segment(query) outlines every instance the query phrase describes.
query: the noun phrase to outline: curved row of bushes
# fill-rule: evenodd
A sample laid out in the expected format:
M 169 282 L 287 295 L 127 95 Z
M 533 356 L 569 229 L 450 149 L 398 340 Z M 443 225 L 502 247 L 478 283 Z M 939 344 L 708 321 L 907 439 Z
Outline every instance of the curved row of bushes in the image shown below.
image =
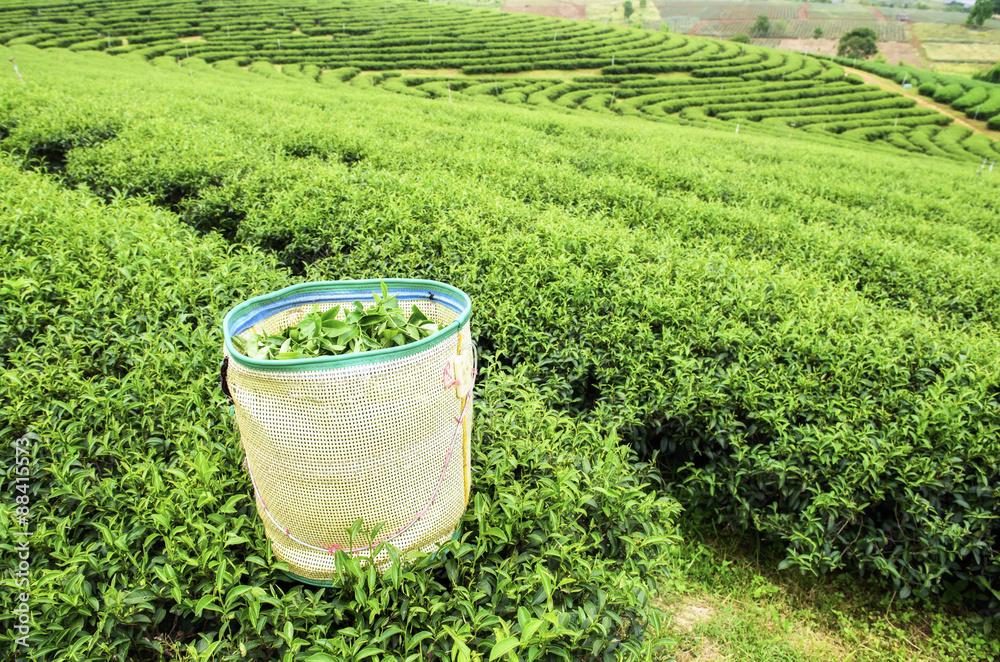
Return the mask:
M 320 119 L 318 99 L 330 100 L 329 90 L 308 88 L 314 96 L 299 111 L 275 81 L 243 74 L 241 84 L 207 68 L 198 76 L 124 59 L 111 69 L 105 60 L 44 55 L 45 74 L 61 82 L 52 90 L 0 82 L 2 135 L 0 233 L 6 252 L 0 271 L 0 357 L 5 367 L 0 429 L 12 441 L 28 431 L 38 439 L 31 450 L 31 651 L 46 660 L 191 658 L 274 659 L 351 659 L 390 654 L 442 659 L 465 654 L 487 659 L 502 641 L 518 655 L 597 660 L 609 656 L 648 660 L 656 643 L 655 615 L 648 601 L 668 560 L 678 505 L 656 493 L 658 477 L 619 443 L 614 426 L 594 427 L 552 408 L 528 376 L 497 370 L 477 395 L 471 502 L 457 541 L 381 576 L 341 558 L 342 579 L 334 588 L 314 589 L 288 581 L 266 543 L 225 400 L 218 389 L 222 315 L 237 302 L 301 281 L 267 252 L 223 237 L 255 223 L 240 206 L 254 199 L 283 207 L 282 198 L 345 167 L 351 138 L 334 129 L 342 158 L 328 164 L 297 119 L 280 138 L 273 133 L 278 116 Z M 105 169 L 134 147 L 151 157 L 130 173 Z M 209 124 L 169 110 L 160 102 L 182 98 L 204 120 L 225 107 Z M 279 179 L 236 193 L 265 170 Z M 20 527 L 3 517 L 0 528 L 6 540 Z M 239 162 L 251 167 L 241 185 L 233 178 Z M 4 646 L 16 651 L 12 628 L 0 634 Z M 119 174 L 126 187 L 102 200 Z M 90 181 L 94 193 L 59 183 Z M 376 145 L 355 143 L 358 160 Z M 170 148 L 159 144 L 164 129 L 175 137 Z M 240 104 L 244 93 L 269 107 Z M 5 462 L 16 463 L 10 443 L 2 451 Z M 156 153 L 177 155 L 154 166 Z M 211 131 L 213 147 L 198 155 Z
M 886 129 L 865 126 L 838 150 L 795 136 L 780 122 L 737 134 L 475 104 L 445 103 L 371 92 L 372 73 L 343 70 L 328 78 L 359 81 L 362 89 L 331 89 L 288 77 L 148 67 L 132 58 L 25 50 L 50 90 L 0 79 L 5 164 L 5 284 L 0 347 L 21 384 L 5 381 L 4 429 L 36 429 L 52 446 L 40 446 L 38 498 L 49 538 L 37 538 L 46 579 L 37 587 L 46 623 L 34 643 L 96 659 L 153 654 L 162 634 L 238 657 L 240 643 L 260 658 L 319 651 L 339 659 L 370 645 L 444 658 L 463 645 L 486 658 L 508 634 L 552 657 L 653 656 L 644 633 L 645 601 L 666 553 L 675 507 L 656 496 L 671 493 L 725 525 L 749 528 L 786 549 L 784 567 L 815 573 L 841 568 L 876 576 L 890 591 L 959 597 L 988 616 L 998 612 L 997 457 L 1000 434 L 1000 204 L 994 179 L 970 177 L 966 163 L 899 157 L 865 138 Z M 474 500 L 455 546 L 405 574 L 351 579 L 341 588 L 313 593 L 282 582 L 270 565 L 216 387 L 218 315 L 231 301 L 274 289 L 297 275 L 313 281 L 400 273 L 453 283 L 473 295 L 483 369 L 476 441 Z M 615 447 L 620 439 L 657 462 L 666 486 L 649 465 Z M 107 282 L 107 294 L 73 296 L 76 287 Z M 66 191 L 16 168 L 47 169 Z M 89 554 L 107 534 L 113 535 L 106 555 Z M 544 636 L 529 627 L 549 614 Z M 114 546 L 119 536 L 146 544 Z
M 840 58 L 831 59 L 845 65 L 850 65 L 894 81 L 901 84 L 912 84 L 922 95 L 931 97 L 935 100 L 949 105 L 957 110 L 965 112 L 969 117 L 990 120 L 1000 115 L 1000 85 L 992 82 L 919 70 L 906 66 L 898 66 L 864 61 L 855 63 L 851 60 Z
M 644 91 L 628 91 L 622 77 L 613 90 L 596 83 L 589 94 L 582 88 L 504 92 L 486 96 L 508 103 L 541 103 L 563 108 L 590 108 L 662 119 L 669 117 L 698 122 L 711 117 L 731 118 L 713 111 L 713 103 L 753 104 L 753 90 L 734 81 L 797 82 L 816 91 L 799 95 L 803 108 L 841 82 L 860 83 L 833 60 L 722 41 L 521 14 L 400 1 L 372 0 L 354 4 L 345 1 L 247 4 L 239 0 L 220 7 L 206 0 L 161 7 L 128 0 L 111 8 L 91 0 L 82 0 L 79 4 L 33 10 L 19 1 L 0 8 L 0 28 L 12 40 L 25 40 L 43 47 L 68 47 L 73 50 L 102 50 L 154 59 L 162 57 L 194 58 L 226 67 L 242 66 L 267 76 L 276 75 L 277 67 L 287 67 L 291 76 L 305 65 L 321 70 L 308 78 L 323 80 L 322 71 L 350 68 L 386 72 L 411 69 L 457 69 L 472 77 L 507 75 L 534 70 L 600 69 L 603 77 L 686 75 L 691 79 L 731 86 L 727 98 L 711 94 L 711 102 L 678 95 L 672 103 Z M 969 90 L 951 78 L 922 76 L 914 82 L 935 87 L 928 92 L 985 119 L 1000 111 L 1000 98 Z M 851 115 L 879 110 L 879 104 L 864 108 L 871 94 L 858 89 L 856 98 L 846 101 L 831 126 L 853 126 Z M 777 98 L 761 100 L 763 107 L 743 106 L 744 110 L 766 110 L 765 114 L 736 118 L 756 121 L 785 116 Z M 417 90 L 405 81 L 391 81 L 386 90 L 409 94 L 440 96 L 435 90 Z M 761 131 L 774 131 L 776 122 L 763 122 Z M 367 86 L 378 85 L 383 77 L 367 77 Z M 33 33 L 20 30 L 26 21 L 36 29 Z M 590 97 L 607 98 L 607 102 L 589 102 Z M 574 95 L 557 102 L 564 92 Z M 451 90 L 461 89 L 457 80 Z

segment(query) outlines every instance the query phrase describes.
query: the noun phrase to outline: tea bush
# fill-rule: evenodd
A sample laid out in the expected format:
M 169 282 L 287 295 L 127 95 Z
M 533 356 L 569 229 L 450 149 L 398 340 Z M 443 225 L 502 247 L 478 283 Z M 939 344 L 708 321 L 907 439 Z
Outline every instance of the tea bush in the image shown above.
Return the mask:
M 11 436 L 30 429 L 47 441 L 35 461 L 39 608 L 44 610 L 34 643 L 96 660 L 200 645 L 205 657 L 278 656 L 355 656 L 410 642 L 413 655 L 488 654 L 514 636 L 521 656 L 643 657 L 656 642 L 644 638 L 645 600 L 672 540 L 673 499 L 785 547 L 783 566 L 812 574 L 842 568 L 879 577 L 889 591 L 960 598 L 987 618 L 997 615 L 996 464 L 1000 426 L 1000 286 L 997 180 L 959 160 L 909 156 L 904 147 L 826 138 L 770 118 L 737 133 L 667 123 L 612 122 L 583 113 L 480 103 L 455 94 L 454 104 L 373 90 L 374 79 L 406 83 L 390 73 L 339 72 L 359 85 L 319 86 L 308 78 L 149 66 L 138 58 L 17 48 L 0 54 L 16 55 L 28 82 L 0 78 L 0 150 L 4 151 L 3 233 L 11 255 L 2 270 L 3 429 Z M 483 370 L 476 427 L 474 503 L 448 553 L 382 579 L 344 567 L 351 579 L 338 589 L 308 590 L 283 582 L 263 541 L 216 379 L 219 316 L 238 301 L 295 281 L 396 276 L 445 280 L 471 293 Z M 968 141 L 925 124 L 904 137 L 928 153 Z M 796 94 L 801 81 L 753 83 L 760 94 Z M 544 98 L 556 81 L 541 81 L 530 94 Z
M 911 152 L 921 153 L 925 151 L 918 147 L 907 137 L 898 132 L 894 132 L 886 135 L 886 140 L 896 146 Z
M 1 228 L 10 255 L 2 268 L 4 313 L 0 339 L 6 371 L 1 427 L 7 436 L 30 430 L 41 439 L 32 458 L 32 654 L 39 659 L 156 659 L 157 655 L 223 659 L 327 659 L 356 659 L 395 652 L 407 658 L 488 656 L 500 642 L 524 658 L 644 657 L 655 643 L 647 638 L 648 601 L 672 540 L 676 503 L 653 493 L 656 477 L 617 442 L 614 432 L 547 409 L 529 381 L 516 372 L 491 378 L 477 405 L 473 495 L 459 538 L 440 552 L 379 576 L 345 557 L 337 559 L 345 575 L 336 588 L 310 590 L 286 581 L 272 555 L 256 515 L 234 432 L 216 384 L 221 315 L 236 301 L 289 284 L 288 276 L 255 249 L 234 249 L 212 235 L 199 237 L 147 203 L 118 200 L 106 206 L 84 193 L 66 193 L 35 175 L 23 175 L 4 160 L 0 174 L 7 183 L 0 202 L 4 217 L 18 220 Z M 13 513 L 4 509 L 0 524 L 5 540 L 12 541 Z M 2 643 L 13 647 L 14 630 L 5 631 Z
M 940 131 L 940 127 L 932 125 L 923 127 L 919 130 L 908 134 L 907 138 L 915 145 L 926 153 L 933 155 L 948 157 L 950 154 L 942 149 L 932 141 L 931 137 Z
M 965 139 L 973 135 L 973 131 L 965 126 L 955 125 L 944 129 L 933 136 L 932 141 L 945 151 L 954 154 L 967 154 L 965 146 L 961 144 Z
M 966 110 L 966 115 L 975 118 L 992 118 L 1000 113 L 1000 89 L 990 90 L 989 97 L 981 105 L 970 107 Z
M 960 141 L 964 150 L 978 157 L 992 161 L 1000 157 L 1000 153 L 993 149 L 993 142 L 983 134 L 973 133 L 966 138 Z
M 971 107 L 979 105 L 986 101 L 989 96 L 989 91 L 981 87 L 975 87 L 970 90 L 954 101 L 949 105 L 958 110 L 967 110 Z
M 933 97 L 935 101 L 937 101 L 948 104 L 952 103 L 966 94 L 965 90 L 960 84 L 953 84 L 938 88 Z

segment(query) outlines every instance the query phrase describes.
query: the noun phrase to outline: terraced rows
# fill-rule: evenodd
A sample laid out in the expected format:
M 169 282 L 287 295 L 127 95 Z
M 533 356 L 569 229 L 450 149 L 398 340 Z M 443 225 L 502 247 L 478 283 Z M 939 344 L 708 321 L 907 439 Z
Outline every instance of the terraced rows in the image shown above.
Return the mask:
M 845 33 L 858 28 L 868 28 L 875 31 L 879 41 L 907 41 L 906 27 L 903 23 L 868 20 L 839 19 L 833 20 L 816 20 L 798 19 L 787 22 L 787 28 L 781 36 L 785 38 L 807 39 L 812 37 L 816 28 L 822 28 L 824 37 L 830 39 L 838 39 Z M 695 34 L 700 36 L 729 37 L 742 33 L 749 34 L 756 19 L 744 19 L 742 20 L 714 20 L 706 21 L 699 26 Z
M 654 2 L 662 15 L 678 15 L 697 16 L 703 19 L 742 19 L 751 20 L 755 19 L 760 15 L 766 15 L 771 19 L 793 19 L 797 17 L 799 5 L 791 3 L 718 3 L 662 1 Z
M 676 18 L 680 16 L 697 17 L 693 23 L 686 23 L 682 31 L 687 33 L 696 28 L 696 35 L 727 38 L 742 33 L 748 34 L 759 15 L 768 16 L 772 22 L 781 22 L 781 29 L 772 24 L 771 37 L 806 39 L 813 37 L 815 28 L 822 28 L 824 37 L 834 39 L 853 29 L 862 27 L 874 30 L 880 41 L 907 41 L 906 23 L 879 20 L 869 7 L 856 5 L 777 3 L 735 3 L 719 2 L 701 3 L 662 1 L 656 3 L 662 17 L 673 29 Z M 961 13 L 936 12 L 965 17 Z
M 807 5 L 807 16 L 811 19 L 840 19 L 863 20 L 870 20 L 875 16 L 869 7 L 860 5 L 836 4 L 830 4 L 813 4 Z
M 164 55 L 179 57 L 197 56 L 209 62 L 229 59 L 318 64 L 325 67 L 358 66 L 366 69 L 417 68 L 462 68 L 468 72 L 492 66 L 499 70 L 518 71 L 538 67 L 574 68 L 610 64 L 616 54 L 623 59 L 679 46 L 667 34 L 650 34 L 552 18 L 431 5 L 406 1 L 354 3 L 303 2 L 231 3 L 222 6 L 215 0 L 199 0 L 185 3 L 88 2 L 78 5 L 52 6 L 39 10 L 25 7 L 0 10 L 0 41 L 84 50 L 106 50 L 112 54 L 137 53 L 148 58 Z
M 906 85 L 939 103 L 944 104 L 974 120 L 986 120 L 988 128 L 996 131 L 1000 130 L 1000 84 L 953 75 L 940 74 L 907 66 L 891 65 L 883 63 L 855 61 L 839 58 L 830 58 L 834 62 L 850 65 L 902 85 Z
M 910 22 L 939 23 L 957 25 L 964 25 L 969 15 L 964 12 L 955 12 L 906 8 L 897 8 L 895 9 L 882 9 L 883 13 L 892 20 L 897 18 L 898 14 L 906 14 Z M 984 27 L 995 28 L 1000 28 L 1000 21 L 992 18 L 984 22 Z
M 981 135 L 964 135 L 965 128 L 940 129 L 952 120 L 895 93 L 865 85 L 833 61 L 737 43 L 537 16 L 422 3 L 408 0 L 250 2 L 210 0 L 101 2 L 82 0 L 77 3 L 33 7 L 27 2 L 8 3 L 0 11 L 0 44 L 29 43 L 41 48 L 57 47 L 145 57 L 159 63 L 250 69 L 254 73 L 310 78 L 326 85 L 349 84 L 416 96 L 526 104 L 566 111 L 588 111 L 683 123 L 730 125 L 745 131 L 792 132 L 816 138 L 860 140 L 907 151 L 961 159 L 992 160 L 998 156 L 995 144 Z M 506 74 L 553 70 L 599 70 L 600 75 L 514 79 Z M 460 70 L 456 75 L 426 75 L 433 70 Z

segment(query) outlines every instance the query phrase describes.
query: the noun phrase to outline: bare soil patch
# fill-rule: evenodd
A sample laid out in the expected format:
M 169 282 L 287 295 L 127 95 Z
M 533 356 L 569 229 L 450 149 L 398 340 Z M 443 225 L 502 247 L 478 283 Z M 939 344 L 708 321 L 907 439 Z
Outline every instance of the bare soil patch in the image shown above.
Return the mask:
M 675 605 L 670 613 L 672 617 L 673 623 L 677 628 L 686 633 L 692 632 L 697 626 L 709 621 L 715 616 L 716 610 L 714 609 L 705 602 L 698 600 L 691 600 Z
M 699 29 L 701 29 L 705 24 L 709 22 L 707 19 L 702 19 L 685 34 L 692 35 L 696 35 Z
M 726 659 L 721 653 L 718 647 L 710 640 L 704 640 L 698 643 L 698 647 L 680 652 L 675 659 L 678 662 L 709 662 Z
M 545 16 L 578 20 L 582 20 L 586 18 L 586 5 L 582 4 L 578 4 L 564 0 L 554 4 L 542 6 L 537 4 L 527 4 L 515 1 L 509 3 L 505 2 L 503 7 L 504 11 L 528 13 Z
M 879 51 L 885 58 L 889 64 L 898 64 L 899 62 L 916 67 L 921 67 L 921 57 L 918 48 L 911 43 L 905 42 L 880 42 L 878 45 Z
M 780 39 L 778 48 L 791 51 L 832 56 L 836 56 L 839 41 L 835 39 L 821 39 Z M 920 66 L 920 55 L 917 49 L 911 44 L 904 42 L 878 42 L 879 51 L 890 64 L 897 64 L 901 61 L 914 66 Z
M 838 44 L 838 40 L 821 38 L 819 39 L 778 39 L 779 49 L 810 54 L 819 54 L 832 56 L 836 55 Z

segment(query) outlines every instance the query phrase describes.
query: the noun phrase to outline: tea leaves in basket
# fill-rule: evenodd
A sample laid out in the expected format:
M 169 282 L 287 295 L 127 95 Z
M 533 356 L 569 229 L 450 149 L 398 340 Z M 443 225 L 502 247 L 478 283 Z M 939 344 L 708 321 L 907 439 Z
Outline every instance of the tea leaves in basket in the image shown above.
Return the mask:
M 426 338 L 440 330 L 440 325 L 432 321 L 414 304 L 408 317 L 398 303 L 396 295 L 388 296 L 387 287 L 383 281 L 381 295 L 372 293 L 377 304 L 372 310 L 366 310 L 361 302 L 355 300 L 354 309 L 346 314 L 343 321 L 337 319 L 341 312 L 340 305 L 323 312 L 316 305 L 297 325 L 284 328 L 280 333 L 267 335 L 253 331 L 248 341 L 233 335 L 232 340 L 237 350 L 251 358 L 259 360 L 284 360 L 333 356 L 401 346 Z

